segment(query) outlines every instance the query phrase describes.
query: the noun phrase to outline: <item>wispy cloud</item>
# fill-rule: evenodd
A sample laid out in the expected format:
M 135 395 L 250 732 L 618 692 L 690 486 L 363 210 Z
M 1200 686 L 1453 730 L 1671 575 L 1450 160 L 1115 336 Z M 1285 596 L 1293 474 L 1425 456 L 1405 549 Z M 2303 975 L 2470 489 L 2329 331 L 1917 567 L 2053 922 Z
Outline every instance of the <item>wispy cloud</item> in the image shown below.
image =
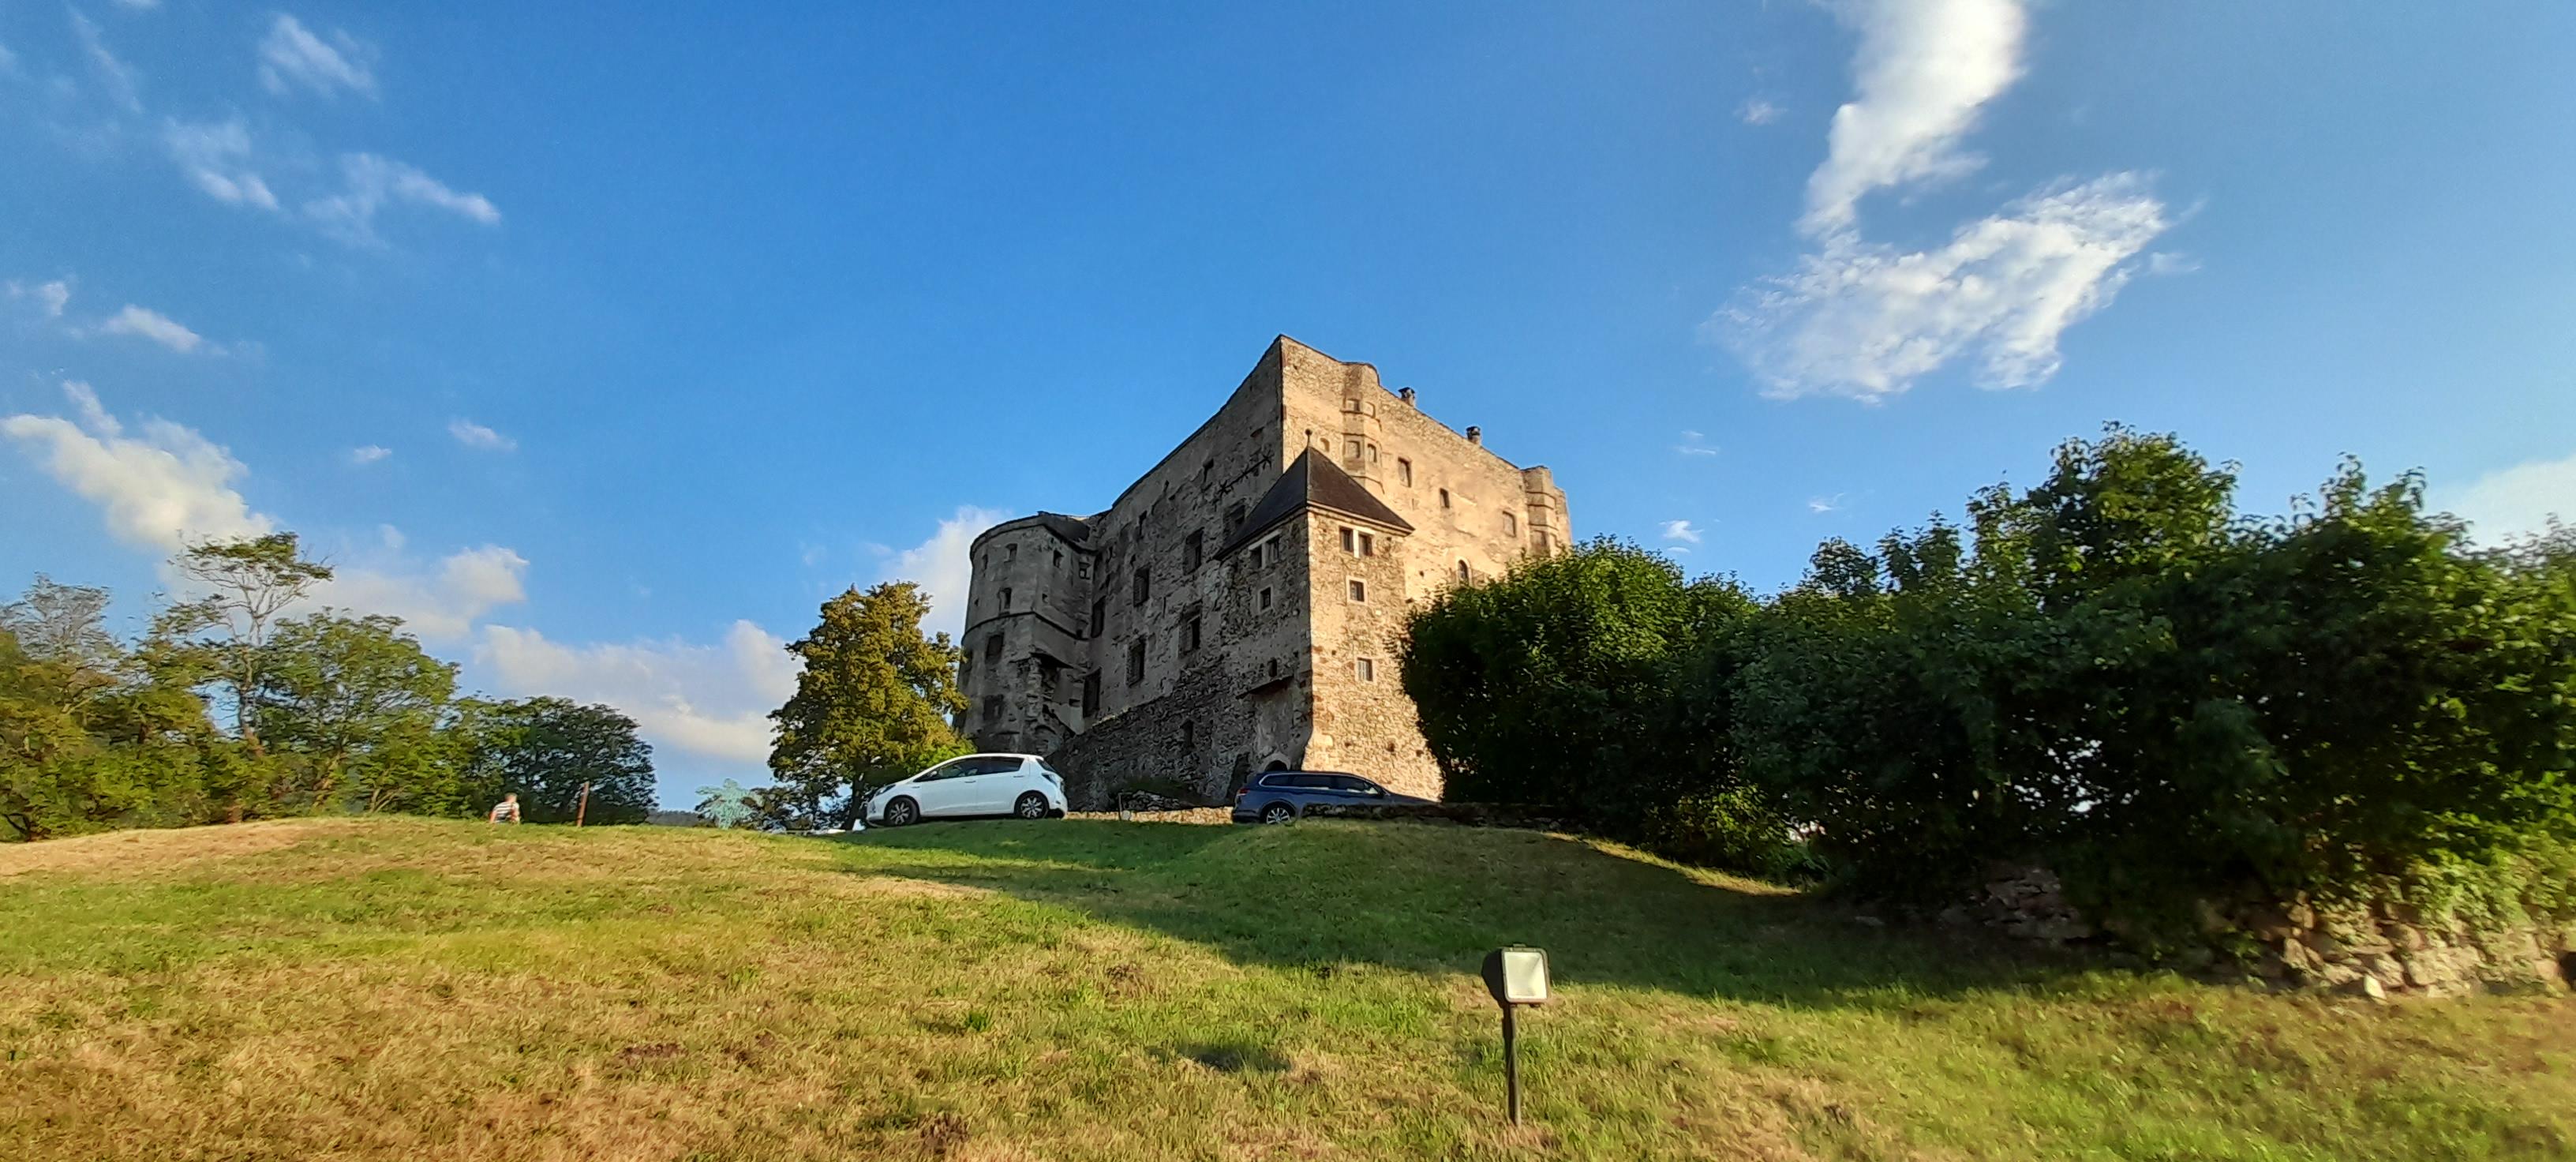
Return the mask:
M 2059 338 L 2068 327 L 2108 305 L 2130 276 L 2130 260 L 2169 225 L 2163 207 L 2137 175 L 2119 174 L 2075 186 L 2052 189 L 2010 205 L 2000 214 L 1965 225 L 1942 247 L 1913 253 L 1844 236 L 1803 259 L 1797 272 L 1772 279 L 1711 321 L 1712 333 L 1735 347 L 1776 398 L 1828 393 L 1872 401 L 1906 390 L 1915 380 L 1957 359 L 1973 359 L 1980 386 L 2015 389 L 2043 382 L 2060 368 Z
M 1830 496 L 1821 496 L 1811 497 L 1805 504 L 1811 514 L 1825 514 L 1840 511 L 1845 508 L 1845 493 L 1837 493 Z
M 54 280 L 39 284 L 29 284 L 12 280 L 0 285 L 0 293 L 13 301 L 30 301 L 45 320 L 61 320 L 71 295 L 70 283 L 66 280 Z
M 246 205 L 267 210 L 278 210 L 279 201 L 260 174 L 251 167 L 252 143 L 246 126 L 238 118 L 218 123 L 186 123 L 173 120 L 166 123 L 163 140 L 172 159 L 193 184 L 209 196 L 227 204 Z
M 1663 521 L 1661 535 L 1665 540 L 1693 544 L 1700 544 L 1703 539 L 1703 530 L 1697 528 L 1687 519 Z
M 371 97 L 376 93 L 376 81 L 372 71 L 375 49 L 335 29 L 328 40 L 314 34 L 292 15 L 279 12 L 258 47 L 260 81 L 270 93 L 283 96 L 300 86 L 328 99 L 345 90 Z
M 1854 62 L 1855 98 L 1836 110 L 1830 129 L 1828 159 L 1810 176 L 1803 230 L 1815 235 L 1852 226 L 1858 200 L 1870 191 L 1903 183 L 1949 178 L 1975 169 L 1983 160 L 1956 148 L 1984 105 L 2009 87 L 2021 74 L 2019 56 L 2027 22 L 2020 0 L 1866 0 L 1837 6 L 1833 11 L 1860 34 Z
M 1953 178 L 1983 164 L 1960 146 L 1986 105 L 2018 79 L 2028 19 L 2021 0 L 1855 0 L 1833 9 L 1860 37 L 1853 65 L 1855 96 L 1834 114 L 1826 160 L 1811 174 L 1799 230 L 1814 243 L 1795 271 L 1747 288 L 1702 326 L 1703 337 L 1735 349 L 1775 398 L 1827 393 L 1878 402 L 1954 360 L 1974 361 L 1981 387 L 2024 387 L 2044 381 L 2060 369 L 2059 338 L 2068 327 L 2108 305 L 2138 266 L 2136 259 L 2172 222 L 2144 176 L 2123 172 L 2084 182 L 2059 182 L 1958 228 L 1944 246 L 1915 252 L 1866 240 L 1859 230 L 1860 204 L 1872 192 Z
M 497 224 L 502 217 L 496 206 L 482 194 L 457 191 L 409 164 L 368 153 L 352 153 L 340 158 L 344 187 L 340 193 L 306 202 L 304 212 L 328 233 L 351 244 L 372 245 L 381 242 L 374 225 L 378 212 L 389 204 L 401 203 L 443 210 L 487 226 Z
M 452 437 L 466 447 L 491 451 L 513 451 L 517 446 L 514 440 L 487 426 L 462 418 L 457 418 L 450 421 L 448 430 Z
M 2562 458 L 2530 461 L 2490 472 L 2456 489 L 2437 490 L 2432 497 L 2433 504 L 2469 522 L 2472 536 L 2483 544 L 2498 545 L 2520 536 L 2546 532 L 2552 521 L 2576 522 L 2576 451 Z
M 1695 430 L 1685 430 L 1680 433 L 1681 442 L 1674 446 L 1674 451 L 1681 455 L 1695 457 L 1713 457 L 1720 454 L 1720 449 L 1706 444 L 1702 433 Z
M 353 448 L 345 455 L 350 465 L 363 467 L 383 461 L 393 454 L 392 450 L 379 445 L 370 444 Z
M 1767 100 L 1756 98 L 1745 102 L 1738 110 L 1738 118 L 1745 124 L 1753 126 L 1768 125 L 1778 120 L 1786 112 L 1781 106 Z
M 129 112 L 142 112 L 139 76 L 133 68 L 118 58 L 107 45 L 100 29 L 94 22 L 75 10 L 69 16 L 74 33 L 108 97 Z
M 99 334 L 132 336 L 144 339 L 181 354 L 195 353 L 202 349 L 208 353 L 219 353 L 221 348 L 206 343 L 198 333 L 156 311 L 129 304 L 117 314 L 101 322 L 92 331 Z

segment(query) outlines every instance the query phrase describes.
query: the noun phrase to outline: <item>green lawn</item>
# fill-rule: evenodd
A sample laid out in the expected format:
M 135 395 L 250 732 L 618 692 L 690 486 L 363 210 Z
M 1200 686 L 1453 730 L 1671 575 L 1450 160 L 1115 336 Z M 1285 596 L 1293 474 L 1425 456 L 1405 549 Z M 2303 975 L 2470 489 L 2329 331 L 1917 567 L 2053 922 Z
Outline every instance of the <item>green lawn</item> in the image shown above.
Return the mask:
M 946 824 L 827 841 L 657 829 L 502 828 L 454 822 L 325 820 L 105 836 L 0 850 L 0 1158 L 130 1158 L 933 1158 L 968 1159 L 1503 1158 L 2418 1159 L 2569 1156 L 2576 1148 L 2576 1004 L 2561 995 L 2393 1005 L 2281 996 L 1996 956 L 1930 936 L 1857 924 L 1848 909 L 1562 837 L 1422 826 L 1318 823 L 1263 829 L 1088 821 Z M 1561 998 L 1522 1024 L 1528 1125 L 1504 1126 L 1496 1014 L 1473 973 L 1483 951 L 1509 941 L 1549 948 Z

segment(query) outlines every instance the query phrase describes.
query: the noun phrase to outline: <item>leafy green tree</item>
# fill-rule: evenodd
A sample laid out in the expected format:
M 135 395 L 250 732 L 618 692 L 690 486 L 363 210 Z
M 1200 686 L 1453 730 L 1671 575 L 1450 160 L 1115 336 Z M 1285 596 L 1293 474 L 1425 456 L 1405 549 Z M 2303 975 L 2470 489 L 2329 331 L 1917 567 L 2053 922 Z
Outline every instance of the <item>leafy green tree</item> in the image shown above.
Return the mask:
M 1700 721 L 1701 731 L 1680 734 L 1670 691 L 1699 646 L 1727 641 L 1756 609 L 1751 599 L 1729 581 L 1688 582 L 1672 562 L 1635 546 L 1604 539 L 1519 567 L 1503 577 L 1455 589 L 1412 615 L 1398 650 L 1404 689 L 1416 702 L 1424 735 L 1441 764 L 1449 798 L 1545 805 L 1620 835 L 1639 836 L 1688 794 L 1715 795 L 1740 781 L 1722 721 Z
M 327 612 L 281 622 L 262 645 L 249 723 L 298 777 L 277 790 L 287 807 L 309 810 L 438 810 L 452 798 L 453 768 L 441 759 L 436 732 L 443 709 L 455 693 L 456 666 L 429 656 L 414 638 L 400 631 L 400 619 L 378 615 L 349 617 Z
M 786 648 L 802 662 L 796 692 L 773 714 L 774 743 L 769 765 L 785 794 L 819 809 L 833 801 L 846 824 L 868 789 L 905 776 L 966 747 L 951 722 L 966 707 L 954 677 L 961 656 L 944 632 L 926 638 L 920 626 L 929 602 L 912 582 L 887 582 L 862 592 L 854 588 L 823 603 L 817 627 Z
M 295 533 L 275 533 L 258 537 L 193 544 L 172 559 L 173 567 L 208 591 L 203 596 L 168 607 L 155 621 L 154 636 L 185 652 L 185 659 L 226 689 L 234 710 L 237 735 L 256 752 L 260 747 L 252 711 L 271 625 L 283 612 L 333 575 L 329 566 L 303 559 Z
M 649 745 L 640 739 L 635 721 L 610 706 L 578 704 L 563 698 L 545 697 L 509 702 L 466 700 L 448 729 L 454 733 L 462 760 L 457 796 L 468 811 L 479 812 L 504 793 L 518 793 L 524 818 L 531 823 L 564 823 L 579 817 L 591 824 L 640 823 L 653 810 L 655 778 Z M 590 787 L 586 811 L 581 806 L 582 788 Z

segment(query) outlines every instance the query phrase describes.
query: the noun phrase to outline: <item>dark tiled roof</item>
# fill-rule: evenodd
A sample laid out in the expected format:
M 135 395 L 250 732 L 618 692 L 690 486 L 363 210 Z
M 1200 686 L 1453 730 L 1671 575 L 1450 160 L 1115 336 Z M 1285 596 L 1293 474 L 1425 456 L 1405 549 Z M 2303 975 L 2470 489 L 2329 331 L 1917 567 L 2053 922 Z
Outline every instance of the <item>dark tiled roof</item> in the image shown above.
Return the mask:
M 1413 526 L 1326 457 L 1318 457 L 1311 447 L 1300 455 L 1256 504 L 1236 534 L 1216 553 L 1222 557 L 1294 514 L 1310 506 L 1327 509 L 1403 533 L 1411 533 Z

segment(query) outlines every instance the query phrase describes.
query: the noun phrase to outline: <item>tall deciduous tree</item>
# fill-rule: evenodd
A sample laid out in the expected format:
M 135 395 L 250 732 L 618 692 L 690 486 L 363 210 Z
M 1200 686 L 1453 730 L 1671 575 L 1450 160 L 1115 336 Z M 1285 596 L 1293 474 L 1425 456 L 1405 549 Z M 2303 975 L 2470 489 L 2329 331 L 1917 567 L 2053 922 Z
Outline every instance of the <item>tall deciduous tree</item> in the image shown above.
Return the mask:
M 194 544 L 173 558 L 172 566 L 207 589 L 205 596 L 173 606 L 156 619 L 155 638 L 194 645 L 197 663 L 230 693 L 238 735 L 256 752 L 261 749 L 251 711 L 265 657 L 264 649 L 272 623 L 287 609 L 333 575 L 329 566 L 302 558 L 295 533 L 275 533 L 258 537 Z
M 303 776 L 279 797 L 313 810 L 334 810 L 346 801 L 367 811 L 429 808 L 439 803 L 444 767 L 436 753 L 435 734 L 442 709 L 455 693 L 456 666 L 430 657 L 411 636 L 401 633 L 399 619 L 381 615 L 352 618 L 326 612 L 282 622 L 262 647 L 251 723 L 270 746 L 293 757 L 290 765 Z
M 964 747 L 951 722 L 966 706 L 954 678 L 960 655 L 945 632 L 925 637 L 920 626 L 929 603 L 916 584 L 888 581 L 862 592 L 854 588 L 823 603 L 817 627 L 787 647 L 803 664 L 795 694 L 771 716 L 775 726 L 770 767 L 778 781 L 815 804 L 844 796 L 845 822 L 867 788 L 894 780 Z

